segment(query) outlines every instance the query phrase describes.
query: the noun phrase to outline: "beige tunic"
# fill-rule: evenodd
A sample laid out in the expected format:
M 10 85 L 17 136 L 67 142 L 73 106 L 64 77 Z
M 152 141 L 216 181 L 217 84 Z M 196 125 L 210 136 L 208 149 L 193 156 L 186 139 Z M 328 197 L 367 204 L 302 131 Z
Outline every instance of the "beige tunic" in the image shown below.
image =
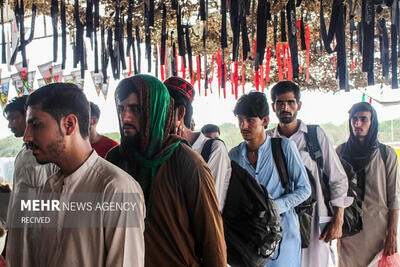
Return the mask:
M 386 167 L 378 149 L 372 154 L 370 163 L 366 167 L 365 197 L 363 204 L 363 217 L 364 229 L 359 233 L 350 237 L 345 238 L 338 240 L 338 245 L 339 263 L 340 267 L 364 267 L 368 265 L 378 252 L 383 250 L 388 225 L 389 209 L 398 209 L 399 205 L 400 183 L 398 162 L 396 152 L 391 148 L 387 146 L 387 160 Z M 337 148 L 339 156 L 342 145 Z
M 117 220 L 127 222 L 132 219 L 138 222 L 137 227 L 125 226 L 120 224 L 116 227 L 106 227 L 107 212 L 94 212 L 94 203 L 92 212 L 88 215 L 92 221 L 101 223 L 98 227 L 82 227 L 76 228 L 68 227 L 67 223 L 82 220 L 74 212 L 60 210 L 57 215 L 57 228 L 47 228 L 42 227 L 33 229 L 33 237 L 36 241 L 36 245 L 33 249 L 35 254 L 35 262 L 26 266 L 51 267 L 128 267 L 139 267 L 144 266 L 144 218 L 145 210 L 143 194 L 139 185 L 130 175 L 100 157 L 94 150 L 87 160 L 71 175 L 64 177 L 59 172 L 48 179 L 41 194 L 44 199 L 50 195 L 54 196 L 61 192 L 60 200 L 66 202 L 70 201 L 71 193 L 78 194 L 99 194 L 105 202 L 121 201 L 121 194 L 135 194 L 138 198 L 138 203 L 133 211 L 121 213 Z

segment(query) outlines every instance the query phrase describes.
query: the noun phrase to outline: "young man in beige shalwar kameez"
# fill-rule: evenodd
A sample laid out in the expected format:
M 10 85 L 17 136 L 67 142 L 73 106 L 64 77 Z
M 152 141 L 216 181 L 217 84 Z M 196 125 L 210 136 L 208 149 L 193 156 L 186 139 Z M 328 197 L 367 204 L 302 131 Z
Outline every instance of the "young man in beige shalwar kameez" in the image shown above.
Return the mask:
M 24 140 L 38 162 L 42 164 L 52 162 L 56 164 L 60 169 L 57 173 L 48 178 L 40 195 L 45 202 L 51 196 L 63 203 L 72 204 L 71 200 L 81 200 L 81 204 L 86 204 L 85 211 L 79 213 L 68 210 L 61 205 L 59 210 L 52 208 L 48 218 L 55 219 L 47 225 L 41 224 L 32 229 L 32 252 L 34 256 L 31 261 L 23 266 L 46 267 L 144 267 L 144 217 L 145 211 L 143 194 L 139 185 L 130 175 L 100 157 L 92 148 L 89 141 L 89 132 L 90 114 L 89 104 L 82 90 L 73 84 L 61 83 L 56 83 L 42 87 L 31 94 L 27 101 L 27 125 L 24 136 Z M 112 208 L 112 204 L 120 203 L 124 205 L 124 210 Z M 133 206 L 125 206 L 126 202 L 134 200 Z M 88 208 L 90 202 L 92 209 Z
M 347 142 L 339 146 L 336 150 L 339 155 L 350 163 L 357 174 L 358 179 L 363 185 L 363 200 L 362 204 L 363 214 L 363 230 L 359 233 L 352 236 L 340 239 L 338 243 L 339 267 L 366 267 L 376 255 L 381 251 L 386 255 L 391 255 L 397 252 L 397 230 L 400 188 L 398 159 L 395 151 L 390 147 L 379 143 L 377 138 L 378 134 L 378 123 L 376 111 L 369 103 L 362 102 L 354 105 L 349 112 L 349 120 L 350 136 Z M 387 158 L 385 162 L 379 146 L 384 146 L 382 151 L 386 151 Z

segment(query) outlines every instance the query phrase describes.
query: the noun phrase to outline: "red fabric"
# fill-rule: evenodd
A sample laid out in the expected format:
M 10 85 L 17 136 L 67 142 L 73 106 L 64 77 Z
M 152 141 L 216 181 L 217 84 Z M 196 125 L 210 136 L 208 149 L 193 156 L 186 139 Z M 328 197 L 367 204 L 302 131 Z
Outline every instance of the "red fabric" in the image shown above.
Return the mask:
M 236 60 L 234 63 L 234 78 L 235 90 L 234 94 L 235 92 L 235 98 L 237 101 L 238 97 L 238 81 L 239 77 L 238 72 L 238 63 Z
M 241 64 L 242 78 L 241 76 L 242 80 L 242 92 L 244 95 L 245 91 L 245 72 L 243 58 L 243 51 L 241 54 Z
M 378 263 L 378 267 L 396 267 L 400 266 L 400 257 L 398 253 L 397 252 L 394 254 L 389 256 L 385 255 L 382 255 L 382 256 Z
M 266 64 L 266 76 L 265 78 L 268 83 L 270 80 L 270 52 L 271 48 L 269 46 L 267 49 Z
M 226 97 L 226 85 L 227 75 L 227 71 L 226 62 L 224 62 L 224 75 L 225 73 L 224 78 L 224 82 L 225 86 L 224 86 L 223 90 L 224 100 Z
M 130 77 L 132 73 L 132 63 L 131 54 L 129 54 L 129 68 L 128 77 Z
M 219 50 L 217 50 L 217 65 L 218 81 L 218 92 L 220 96 L 220 89 L 222 85 L 222 66 L 221 51 Z
M 255 61 L 256 51 L 256 40 L 253 41 L 254 53 L 254 59 Z
M 307 23 L 306 28 L 306 57 L 307 67 L 306 78 L 306 82 L 309 83 L 309 76 L 310 58 L 310 35 L 309 26 Z
M 255 70 L 255 86 L 257 91 L 259 91 L 259 70 Z
M 165 52 L 164 59 L 165 64 L 166 62 L 165 67 L 165 78 L 166 78 L 168 74 L 167 75 L 168 71 L 167 73 L 168 69 L 167 56 L 167 52 Z
M 103 137 L 97 142 L 91 145 L 92 147 L 97 153 L 100 157 L 105 158 L 109 150 L 118 145 L 120 144 L 114 140 L 109 138 L 105 136 L 101 136 Z
M 298 53 L 298 57 L 299 69 L 299 73 L 302 73 L 303 72 L 302 68 L 301 63 L 302 52 L 300 50 Z
M 231 90 L 231 94 L 234 95 L 234 72 L 233 68 L 234 66 L 231 61 L 230 72 L 230 76 Z
M 264 69 L 262 63 L 259 67 L 259 71 L 260 73 L 259 78 L 262 92 L 264 92 Z
M 333 53 L 333 64 L 335 72 L 336 72 L 336 55 L 337 54 Z M 335 41 L 333 41 L 332 44 L 332 50 L 336 49 L 335 48 Z
M 356 62 L 352 61 L 351 66 L 351 67 L 352 72 L 355 68 L 355 63 Z
M 199 91 L 199 97 L 201 94 L 201 72 L 200 59 L 199 55 L 196 56 L 197 70 L 197 76 Z
M 283 45 L 283 61 L 284 77 L 287 78 L 288 76 L 287 64 L 286 53 L 286 48 L 287 48 L 286 46 L 288 45 L 284 44 Z
M 214 70 L 214 55 L 212 55 L 212 59 L 211 72 L 211 77 L 210 77 L 208 82 L 209 82 L 210 93 L 212 94 L 213 93 L 211 83 L 212 85 Z
M 291 57 L 290 55 L 288 45 L 286 50 L 287 52 L 287 62 L 288 74 L 287 79 L 288 77 L 288 81 L 292 81 L 292 68 Z
M 184 63 L 184 58 L 182 55 L 181 60 L 181 64 L 182 78 L 185 79 L 186 69 Z
M 3 257 L 2 256 L 1 254 L 0 257 L 0 267 L 6 267 L 6 263 Z
M 281 56 L 281 48 L 280 43 L 277 43 L 276 46 L 276 54 L 278 67 L 279 81 L 282 81 L 283 79 L 282 67 Z

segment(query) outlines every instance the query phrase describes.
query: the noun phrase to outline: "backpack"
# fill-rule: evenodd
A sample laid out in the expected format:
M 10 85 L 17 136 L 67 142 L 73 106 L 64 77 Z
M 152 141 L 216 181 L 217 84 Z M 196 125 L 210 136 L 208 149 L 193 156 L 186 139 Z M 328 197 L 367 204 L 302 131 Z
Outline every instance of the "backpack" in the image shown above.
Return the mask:
M 346 237 L 351 236 L 360 232 L 363 228 L 363 217 L 362 206 L 364 191 L 358 183 L 357 174 L 353 169 L 352 165 L 343 158 L 343 153 L 344 149 L 342 148 L 340 157 L 339 155 L 340 160 L 348 178 L 348 196 L 355 198 L 353 202 L 349 207 L 345 208 L 344 213 L 344 221 L 342 229 L 342 238 Z M 379 147 L 380 153 L 386 167 L 387 155 L 386 146 L 380 143 L 379 142 Z
M 307 173 L 308 177 L 312 190 L 311 196 L 306 200 L 297 206 L 295 210 L 298 215 L 300 229 L 301 241 L 302 248 L 308 248 L 310 241 L 310 231 L 311 227 L 312 217 L 313 210 L 316 204 L 316 200 L 315 179 L 312 174 L 311 171 L 306 168 Z M 282 138 L 271 138 L 271 147 L 274 161 L 276 165 L 282 187 L 285 189 L 284 194 L 290 193 L 290 186 L 286 160 L 283 153 L 282 146 Z
M 280 222 L 280 216 L 276 204 L 263 185 L 259 184 L 247 171 L 234 161 L 230 161 L 232 170 L 222 215 L 227 252 L 228 264 L 233 267 L 264 267 L 271 257 L 272 257 L 282 238 L 282 232 Z M 204 144 L 201 155 L 207 163 L 210 156 L 212 144 L 216 139 L 210 139 Z

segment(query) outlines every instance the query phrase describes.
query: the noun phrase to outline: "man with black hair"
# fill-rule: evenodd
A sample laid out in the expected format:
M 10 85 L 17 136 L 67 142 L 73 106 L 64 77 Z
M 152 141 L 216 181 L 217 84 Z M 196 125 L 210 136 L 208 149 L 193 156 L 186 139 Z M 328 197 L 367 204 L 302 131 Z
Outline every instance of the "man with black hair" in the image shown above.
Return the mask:
M 143 195 L 139 185 L 130 175 L 97 155 L 91 147 L 89 140 L 90 110 L 89 104 L 82 90 L 74 84 L 68 83 L 53 83 L 40 88 L 33 92 L 27 100 L 27 125 L 24 136 L 24 140 L 38 162 L 42 164 L 52 162 L 56 164 L 60 169 L 57 173 L 48 178 L 40 194 L 40 201 L 54 200 L 71 205 L 77 201 L 84 204 L 91 203 L 89 207 L 76 210 L 67 208 L 62 204 L 59 209 L 51 210 L 49 218 L 55 219 L 41 224 L 36 224 L 32 232 L 32 239 L 31 248 L 33 256 L 25 266 L 56 266 L 61 267 L 80 266 L 117 267 L 128 266 L 144 266 L 144 239 L 143 235 L 145 210 Z M 121 203 L 125 209 L 106 209 L 115 203 Z
M 378 253 L 382 251 L 384 255 L 390 256 L 397 252 L 397 233 L 400 187 L 399 166 L 396 152 L 390 147 L 379 142 L 378 139 L 378 124 L 377 114 L 374 108 L 368 103 L 361 102 L 353 105 L 349 112 L 349 123 L 350 135 L 348 141 L 338 146 L 336 150 L 338 154 L 349 163 L 350 163 L 357 174 L 357 184 L 362 192 L 363 230 L 359 233 L 349 237 L 343 238 L 338 241 L 339 267 L 356 267 L 367 266 Z
M 109 150 L 118 145 L 118 142 L 117 142 L 112 139 L 98 133 L 96 129 L 100 116 L 100 110 L 98 106 L 94 103 L 89 101 L 90 105 L 91 115 L 89 140 L 92 147 L 97 153 L 97 154 L 103 158 L 105 158 L 105 157 Z
M 218 205 L 211 173 L 205 162 L 185 143 L 181 137 L 171 133 L 174 129 L 173 119 L 174 113 L 174 107 L 172 99 L 163 83 L 156 78 L 149 75 L 137 75 L 122 80 L 116 89 L 115 95 L 121 134 L 121 144 L 110 151 L 106 158 L 111 162 L 132 174 L 142 187 L 146 201 L 145 260 L 145 267 L 173 267 L 196 266 L 219 267 L 226 265 L 226 247 L 221 216 L 218 210 Z
M 164 81 L 164 83 L 174 101 L 175 117 L 175 129 L 178 134 L 187 140 L 195 151 L 202 155 L 207 162 L 213 175 L 215 187 L 219 204 L 219 208 L 222 213 L 231 175 L 231 165 L 227 150 L 222 140 L 206 136 L 203 132 L 196 132 L 192 131 L 190 125 L 193 112 L 192 102 L 194 98 L 194 91 L 192 85 L 182 78 L 176 77 L 171 77 Z
M 10 197 L 7 214 L 7 226 L 8 230 L 6 247 L 7 257 L 10 266 L 28 266 L 25 258 L 20 255 L 26 255 L 29 259 L 31 252 L 26 240 L 30 239 L 28 232 L 30 230 L 25 227 L 20 227 L 16 228 L 12 227 L 12 223 L 16 215 L 17 210 L 16 205 L 21 194 L 36 194 L 45 183 L 48 178 L 59 169 L 53 164 L 48 164 L 42 165 L 38 163 L 30 150 L 24 145 L 17 155 L 14 162 L 14 167 L 12 191 Z M 26 114 L 25 105 L 28 95 L 14 98 L 6 106 L 3 113 L 9 122 L 8 126 L 16 137 L 23 137 L 26 126 Z
M 254 91 L 240 97 L 234 109 L 234 114 L 238 118 L 239 126 L 244 141 L 229 152 L 229 157 L 250 173 L 260 184 L 264 185 L 269 193 L 275 200 L 281 217 L 282 237 L 280 248 L 276 250 L 275 255 L 265 266 L 300 266 L 300 254 L 301 244 L 298 218 L 294 208 L 309 197 L 311 190 L 306 171 L 304 167 L 297 149 L 295 143 L 288 139 L 282 139 L 281 145 L 284 156 L 287 163 L 287 171 L 289 178 L 289 183 L 290 191 L 285 194 L 285 189 L 281 184 L 279 176 L 280 170 L 277 169 L 271 147 L 271 137 L 267 136 L 264 128 L 267 128 L 269 120 L 269 110 L 267 100 L 264 93 Z
M 287 138 L 291 140 L 296 144 L 305 167 L 311 172 L 314 181 L 312 181 L 315 189 L 316 207 L 308 214 L 312 216 L 309 228 L 306 232 L 309 233 L 309 241 L 308 248 L 302 243 L 302 266 L 307 267 L 311 267 L 328 266 L 331 251 L 329 245 L 331 240 L 342 237 L 342 231 L 344 208 L 352 204 L 352 199 L 347 197 L 348 185 L 348 179 L 339 159 L 334 149 L 324 131 L 319 127 L 309 128 L 312 126 L 306 124 L 297 118 L 297 114 L 301 107 L 302 103 L 300 100 L 301 94 L 298 85 L 290 81 L 282 81 L 273 86 L 271 90 L 272 108 L 279 120 L 279 124 L 276 128 L 268 130 L 267 134 L 273 137 Z M 311 136 L 314 129 L 322 155 L 323 163 L 322 169 L 314 159 L 309 145 L 307 140 L 311 140 Z M 323 173 L 330 179 L 326 183 L 328 188 L 330 197 L 324 195 L 321 183 Z M 321 229 L 320 225 L 326 225 L 327 216 L 333 216 L 332 220 L 321 233 Z M 333 214 L 328 210 L 333 206 Z
M 212 139 L 219 138 L 220 134 L 220 130 L 218 126 L 213 124 L 206 124 L 201 128 L 201 132 L 207 137 L 211 138 Z

